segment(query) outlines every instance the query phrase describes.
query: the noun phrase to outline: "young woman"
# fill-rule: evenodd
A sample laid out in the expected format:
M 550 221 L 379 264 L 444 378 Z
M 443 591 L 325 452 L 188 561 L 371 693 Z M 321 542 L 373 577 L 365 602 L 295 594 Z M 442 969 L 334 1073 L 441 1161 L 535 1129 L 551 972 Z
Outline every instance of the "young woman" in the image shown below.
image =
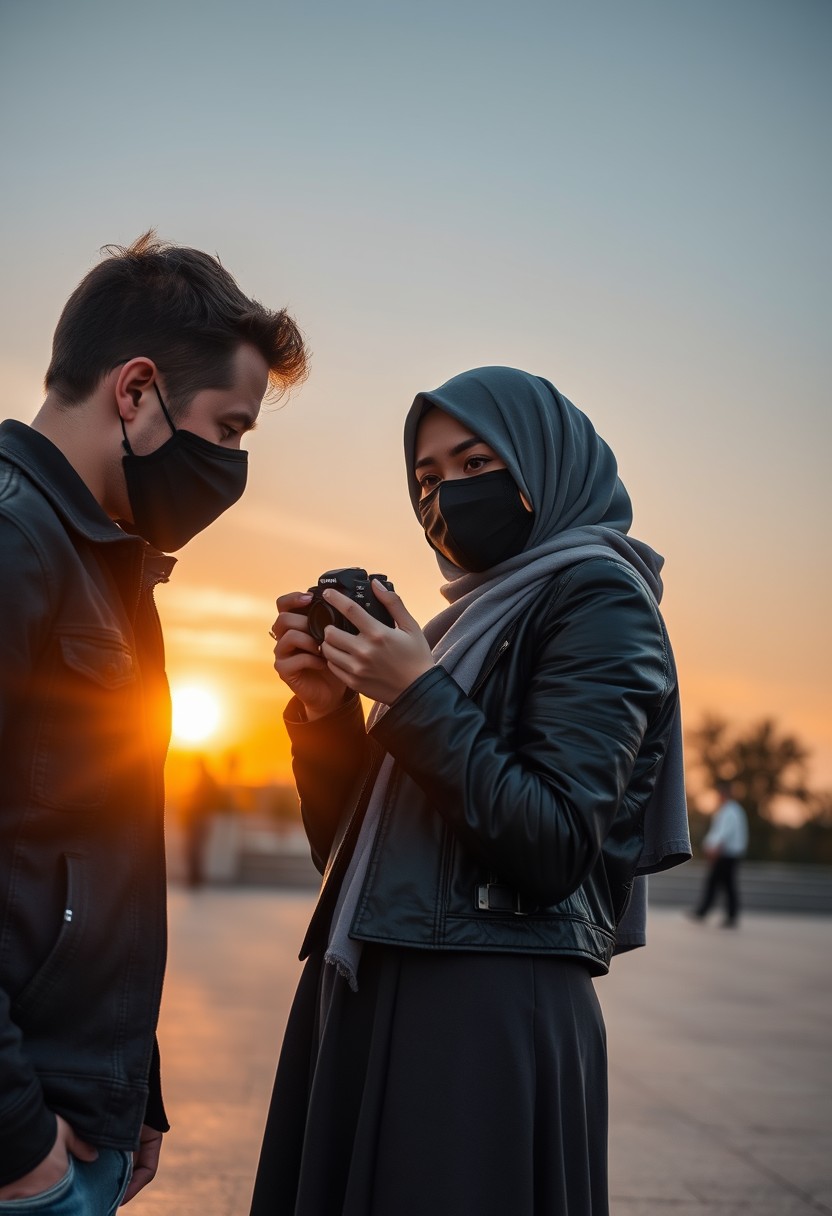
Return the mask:
M 289 594 L 278 599 L 276 670 L 296 695 L 285 711 L 304 822 L 324 886 L 301 953 L 307 959 L 285 1036 L 253 1200 L 253 1216 L 599 1216 L 607 1214 L 605 1034 L 592 980 L 607 971 L 613 951 L 643 941 L 636 908 L 635 876 L 688 857 L 675 669 L 658 606 L 660 557 L 627 535 L 632 511 L 612 454 L 585 417 L 547 381 L 514 369 L 495 367 L 467 372 L 416 398 L 404 425 L 407 472 L 413 507 L 448 581 L 442 590 L 450 605 L 422 631 L 397 596 L 375 583 L 375 593 L 396 624 L 389 629 L 336 590 L 324 595 L 359 631 L 355 635 L 330 625 L 319 648 L 306 628 L 307 595 Z M 377 701 L 366 728 L 357 692 Z

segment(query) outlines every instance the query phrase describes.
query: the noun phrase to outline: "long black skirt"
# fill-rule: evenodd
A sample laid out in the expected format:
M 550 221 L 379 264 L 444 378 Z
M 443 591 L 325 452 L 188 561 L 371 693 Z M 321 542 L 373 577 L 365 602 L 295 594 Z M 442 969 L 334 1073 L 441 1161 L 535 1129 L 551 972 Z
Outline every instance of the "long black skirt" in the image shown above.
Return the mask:
M 590 975 L 581 963 L 561 957 L 423 951 L 366 945 L 362 954 L 357 994 L 317 956 L 309 959 L 302 976 L 285 1033 L 253 1197 L 252 1216 L 607 1216 L 607 1068 L 604 1024 Z M 335 986 L 321 1017 L 322 969 Z

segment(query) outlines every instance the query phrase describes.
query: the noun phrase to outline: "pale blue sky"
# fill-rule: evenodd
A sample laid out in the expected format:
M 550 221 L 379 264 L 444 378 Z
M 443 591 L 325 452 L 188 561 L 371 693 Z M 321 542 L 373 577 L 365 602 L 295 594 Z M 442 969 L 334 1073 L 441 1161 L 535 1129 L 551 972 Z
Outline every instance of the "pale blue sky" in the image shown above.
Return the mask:
M 251 492 L 234 513 L 185 551 L 177 579 L 181 588 L 244 590 L 264 598 L 313 579 L 327 566 L 363 561 L 386 568 L 420 618 L 437 607 L 435 566 L 410 513 L 401 464 L 400 425 L 412 395 L 471 365 L 506 362 L 546 376 L 590 415 L 615 450 L 636 507 L 636 532 L 667 554 L 667 606 L 694 719 L 705 705 L 742 720 L 770 713 L 811 740 L 832 785 L 832 729 L 829 723 L 829 493 L 830 163 L 828 149 L 832 5 L 804 0 L 600 0 L 582 3 L 271 3 L 239 1 L 0 0 L 0 281 L 0 415 L 32 418 L 59 308 L 106 241 L 128 242 L 150 224 L 169 239 L 217 251 L 245 289 L 273 305 L 290 304 L 315 351 L 311 379 L 252 439 Z

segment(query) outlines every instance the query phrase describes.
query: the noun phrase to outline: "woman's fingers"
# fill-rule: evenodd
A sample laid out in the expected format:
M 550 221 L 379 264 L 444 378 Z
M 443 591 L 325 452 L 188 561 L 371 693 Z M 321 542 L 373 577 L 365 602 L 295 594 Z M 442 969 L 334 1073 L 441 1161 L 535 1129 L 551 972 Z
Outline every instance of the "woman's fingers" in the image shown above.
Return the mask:
M 323 597 L 326 602 L 358 629 L 359 634 L 370 633 L 379 628 L 387 628 L 386 626 L 382 626 L 360 605 L 342 593 L 330 588 L 323 592 Z
M 325 632 L 325 639 L 320 648 L 320 655 L 333 670 L 352 672 L 358 672 L 362 662 L 362 657 L 360 653 L 356 653 L 354 647 L 360 644 L 360 640 L 353 635 L 348 635 L 334 626 L 329 626 Z M 350 638 L 347 645 L 342 645 L 344 638 Z
M 307 615 L 304 610 L 313 599 L 309 593 L 292 592 L 277 599 L 278 615 L 271 632 L 276 644 L 274 648 L 274 667 L 281 679 L 304 704 L 308 721 L 332 712 L 342 702 L 345 687 L 330 670 L 322 656 L 318 644 L 309 632 Z
M 295 612 L 311 603 L 312 595 L 308 593 L 296 592 L 292 592 L 280 596 L 276 601 L 276 605 L 278 609 L 279 613 L 288 612 Z
M 301 651 L 316 655 L 320 652 L 318 645 L 309 633 L 298 628 L 291 628 L 278 635 L 274 651 L 277 658 L 287 657 L 296 652 Z
M 373 579 L 371 584 L 373 592 L 381 604 L 389 613 L 397 627 L 409 632 L 420 628 L 417 621 L 408 611 L 397 593 L 388 589 L 377 579 Z
M 275 660 L 274 667 L 282 679 L 287 682 L 304 670 L 315 671 L 326 671 L 326 664 L 321 656 L 319 646 L 309 634 L 298 629 L 291 629 L 279 636 L 274 649 Z
M 327 663 L 327 669 L 330 674 L 342 684 L 354 691 L 360 691 L 360 679 L 346 669 L 334 662 Z
M 416 679 L 434 665 L 430 648 L 421 630 L 396 593 L 388 590 L 376 579 L 371 585 L 375 596 L 389 613 L 394 623 L 393 627 L 380 623 L 360 605 L 341 592 L 328 587 L 323 593 L 324 600 L 353 627 L 354 632 L 330 625 L 324 630 L 324 639 L 319 648 L 309 633 L 307 617 L 302 610 L 311 600 L 311 596 L 294 593 L 281 597 L 277 602 L 280 612 L 274 628 L 276 668 L 286 683 L 299 687 L 300 680 L 306 688 L 324 669 L 340 684 L 389 704 Z
M 275 668 L 282 674 L 286 672 L 297 672 L 303 670 L 309 670 L 318 671 L 326 669 L 326 661 L 318 652 L 312 653 L 296 650 L 292 652 L 277 656 L 275 660 Z
M 307 617 L 301 614 L 284 612 L 279 614 L 273 624 L 271 631 L 271 636 L 279 641 L 281 637 L 291 630 L 302 632 L 308 635 Z
M 320 654 L 326 660 L 330 670 L 340 681 L 356 691 L 390 705 L 416 678 L 433 667 L 433 659 L 426 639 L 420 629 L 390 628 L 371 620 L 370 626 L 358 635 L 348 633 L 333 626 L 327 626 Z
M 306 618 L 299 614 L 285 612 L 281 612 L 274 622 L 272 628 L 273 635 L 279 637 L 290 629 L 303 629 Z
M 355 626 L 359 633 L 374 636 L 378 634 L 379 629 L 390 629 L 388 625 L 382 625 L 361 606 L 342 593 L 330 588 L 323 592 L 323 598 Z M 406 632 L 420 631 L 418 623 L 407 610 L 398 594 L 388 590 L 379 580 L 373 579 L 371 586 L 375 597 L 391 616 L 396 626 Z
M 278 641 L 288 630 L 295 630 L 308 631 L 307 615 L 301 610 L 311 602 L 312 596 L 306 593 L 292 592 L 277 598 L 278 615 L 270 631 L 272 637 Z

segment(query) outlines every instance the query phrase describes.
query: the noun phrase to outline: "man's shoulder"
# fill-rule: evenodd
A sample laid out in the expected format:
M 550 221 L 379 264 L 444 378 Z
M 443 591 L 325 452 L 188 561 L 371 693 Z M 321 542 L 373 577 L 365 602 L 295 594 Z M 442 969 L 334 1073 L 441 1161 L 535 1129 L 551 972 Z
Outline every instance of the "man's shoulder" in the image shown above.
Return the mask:
M 33 482 L 17 464 L 5 458 L 0 451 L 0 523 L 8 545 L 17 534 L 21 540 L 38 549 L 45 547 L 51 548 L 57 543 L 66 543 L 66 531 L 53 505 L 37 484 Z
M 60 527 L 55 508 L 38 485 L 33 482 L 15 461 L 7 460 L 0 449 L 0 517 L 7 522 L 25 531 L 33 527 Z

